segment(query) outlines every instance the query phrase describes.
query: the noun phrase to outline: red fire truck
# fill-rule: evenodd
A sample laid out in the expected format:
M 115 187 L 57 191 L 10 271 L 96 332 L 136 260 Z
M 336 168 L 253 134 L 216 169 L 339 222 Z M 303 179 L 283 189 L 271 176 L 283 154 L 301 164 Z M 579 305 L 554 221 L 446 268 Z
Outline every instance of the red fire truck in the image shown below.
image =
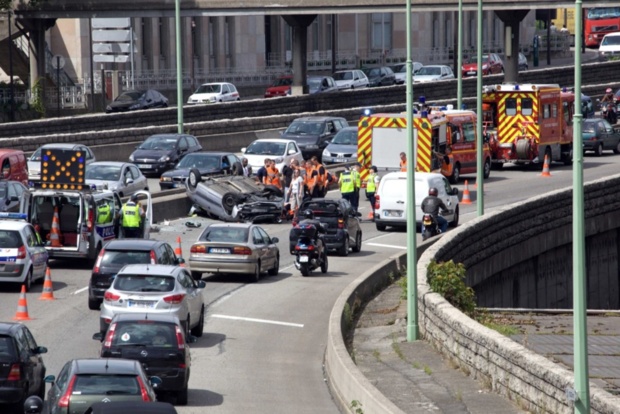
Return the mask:
M 505 163 L 525 164 L 542 163 L 547 155 L 549 162 L 560 161 L 567 165 L 571 165 L 573 147 L 572 120 L 574 112 L 574 94 L 565 92 L 558 85 L 552 84 L 503 84 L 484 88 L 483 94 L 483 116 L 484 132 L 490 144 L 492 156 L 492 165 L 494 169 L 501 169 Z

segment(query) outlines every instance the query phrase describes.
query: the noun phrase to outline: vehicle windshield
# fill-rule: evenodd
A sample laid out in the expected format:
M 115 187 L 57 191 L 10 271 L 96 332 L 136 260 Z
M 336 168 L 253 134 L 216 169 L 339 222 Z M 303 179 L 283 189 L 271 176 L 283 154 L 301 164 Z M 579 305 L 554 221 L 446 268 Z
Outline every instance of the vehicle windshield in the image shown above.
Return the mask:
M 112 346 L 134 346 L 139 345 L 166 348 L 172 348 L 177 346 L 176 332 L 173 324 L 167 323 L 155 322 L 151 320 L 146 320 L 142 321 L 118 322 L 112 342 Z
M 616 46 L 620 45 L 620 35 L 616 35 L 612 36 L 608 35 L 603 38 L 603 39 L 601 43 L 601 46 Z
M 32 161 L 40 161 L 41 159 L 41 152 L 42 152 L 41 148 L 38 148 L 31 156 L 29 160 Z
M 12 361 L 14 357 L 15 353 L 12 337 L 8 336 L 0 336 L 0 361 Z
M 311 210 L 315 217 L 322 217 L 337 216 L 341 215 L 338 203 L 326 201 L 327 202 L 312 202 L 302 205 L 301 210 Z
M 379 76 L 380 76 L 381 72 L 380 68 L 371 68 L 369 69 L 365 69 L 364 72 L 368 77 Z
M 285 153 L 286 143 L 277 142 L 255 141 L 247 148 L 245 154 L 256 155 L 282 155 Z
M 0 199 L 2 199 L 6 198 L 7 192 L 7 187 L 5 186 L 1 187 L 0 188 Z
M 337 72 L 333 74 L 333 77 L 336 81 L 341 80 L 352 80 L 353 78 L 353 72 L 349 71 L 346 71 L 342 72 Z
M 602 8 L 591 8 L 587 9 L 586 19 L 596 20 L 612 18 L 616 18 L 620 17 L 620 7 L 606 7 Z
M 473 64 L 477 64 L 477 55 L 473 55 L 469 57 L 467 63 Z M 487 54 L 483 54 L 481 60 L 483 62 L 485 62 L 489 60 L 489 55 Z
M 76 376 L 72 391 L 72 395 L 112 395 L 116 394 L 137 395 L 141 395 L 141 388 L 138 382 L 136 375 L 108 374 L 103 375 L 91 374 L 81 374 Z
M 140 145 L 139 149 L 160 150 L 171 150 L 175 149 L 177 144 L 177 140 L 175 137 L 161 136 L 154 136 L 149 138 L 144 142 Z
M 219 162 L 220 156 L 216 155 L 196 154 L 190 154 L 186 156 L 177 164 L 176 168 L 186 168 L 211 169 L 215 169 L 219 167 Z
M 596 127 L 598 123 L 596 122 L 584 122 L 583 125 L 583 132 L 594 133 L 596 132 Z
M 320 135 L 324 132 L 325 124 L 321 122 L 309 121 L 293 121 L 293 123 L 289 126 L 285 132 L 291 134 L 314 135 Z
M 317 90 L 320 88 L 321 84 L 322 78 L 308 78 L 307 81 L 308 86 L 310 90 Z
M 349 145 L 357 145 L 357 129 L 350 130 L 346 129 L 343 129 L 335 135 L 332 141 L 332 144 Z
M 17 231 L 0 230 L 0 248 L 7 249 L 13 249 L 21 247 L 23 244 L 20 236 Z
M 122 250 L 124 251 L 116 250 L 106 250 L 100 262 L 101 267 L 113 265 L 117 267 L 121 267 L 128 264 L 147 264 L 152 263 L 151 258 L 151 251 L 134 251 Z
M 222 85 L 218 84 L 204 84 L 199 87 L 194 93 L 196 94 L 211 93 L 220 93 L 222 88 Z
M 439 67 L 428 66 L 424 66 L 415 74 L 418 75 L 422 75 L 420 76 L 429 75 L 441 75 L 441 68 Z
M 246 243 L 248 239 L 249 229 L 245 228 L 227 227 L 212 226 L 207 228 L 204 233 L 200 236 L 199 240 L 202 241 L 213 242 L 242 243 Z
M 127 92 L 120 95 L 115 99 L 115 101 L 120 102 L 126 102 L 135 101 L 139 99 L 142 95 L 142 92 L 133 91 L 131 92 Z
M 90 165 L 92 166 L 87 166 L 85 176 L 85 180 L 94 180 L 117 181 L 120 179 L 121 170 L 121 166 L 102 165 L 98 165 L 94 166 Z
M 273 82 L 272 86 L 275 87 L 284 86 L 288 86 L 292 85 L 292 77 L 281 77 L 283 78 L 278 78 Z
M 114 288 L 121 291 L 134 292 L 169 292 L 174 290 L 175 284 L 175 279 L 171 277 L 159 275 L 145 275 L 123 274 L 117 276 L 114 280 Z

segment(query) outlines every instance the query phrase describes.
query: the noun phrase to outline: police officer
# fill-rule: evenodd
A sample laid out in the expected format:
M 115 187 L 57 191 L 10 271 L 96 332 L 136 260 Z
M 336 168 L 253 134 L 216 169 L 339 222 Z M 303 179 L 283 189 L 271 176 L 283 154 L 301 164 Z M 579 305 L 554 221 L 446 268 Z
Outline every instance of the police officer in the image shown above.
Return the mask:
M 355 194 L 355 177 L 349 167 L 345 167 L 345 171 L 340 175 L 339 182 L 340 190 L 342 197 L 350 202 L 353 207 L 353 201 Z
M 124 238 L 141 238 L 141 227 L 145 214 L 138 202 L 138 197 L 135 193 L 126 204 L 124 204 L 120 211 L 121 221 L 121 226 L 123 230 Z
M 377 166 L 371 166 L 369 170 L 369 174 L 366 183 L 366 196 L 369 201 L 371 205 L 371 211 L 368 216 L 369 219 L 374 220 L 376 196 L 375 195 L 380 178 L 377 173 Z
M 359 172 L 360 165 L 361 164 L 357 163 L 352 166 L 351 172 L 355 186 L 352 204 L 353 209 L 357 212 L 359 207 L 359 193 L 361 186 L 361 175 Z
M 446 212 L 449 210 L 440 198 L 438 198 L 438 192 L 437 188 L 431 187 L 429 190 L 428 196 L 422 201 L 421 206 L 421 210 L 427 214 L 431 214 L 438 224 L 442 233 L 445 233 L 447 230 L 448 224 L 447 220 L 443 217 L 439 215 L 440 208 L 442 212 Z
M 97 221 L 96 219 L 97 224 L 105 224 L 110 223 L 112 222 L 112 218 L 111 209 L 109 205 L 105 200 L 101 200 L 100 203 L 97 208 Z

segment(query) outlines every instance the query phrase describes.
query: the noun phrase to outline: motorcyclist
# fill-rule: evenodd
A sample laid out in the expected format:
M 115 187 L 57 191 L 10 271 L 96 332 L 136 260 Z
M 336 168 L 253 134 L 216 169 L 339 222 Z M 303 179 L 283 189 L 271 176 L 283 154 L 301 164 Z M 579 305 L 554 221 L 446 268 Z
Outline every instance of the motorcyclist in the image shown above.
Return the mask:
M 603 97 L 600 101 L 601 103 L 606 102 L 612 103 L 614 100 L 614 96 L 613 92 L 611 88 L 607 88 Z
M 448 224 L 447 220 L 443 217 L 439 215 L 440 208 L 442 213 L 449 211 L 444 203 L 438 196 L 438 190 L 434 187 L 429 188 L 428 196 L 422 201 L 421 206 L 422 211 L 427 214 L 431 214 L 438 224 L 440 228 L 441 233 L 445 233 L 447 230 Z
M 308 225 L 312 225 L 316 228 L 317 232 L 316 238 L 317 248 L 318 246 L 319 257 L 322 257 L 324 246 L 322 235 L 326 233 L 325 227 L 319 220 L 315 219 L 314 214 L 311 210 L 305 210 L 302 214 L 303 219 L 298 224 L 299 226 Z

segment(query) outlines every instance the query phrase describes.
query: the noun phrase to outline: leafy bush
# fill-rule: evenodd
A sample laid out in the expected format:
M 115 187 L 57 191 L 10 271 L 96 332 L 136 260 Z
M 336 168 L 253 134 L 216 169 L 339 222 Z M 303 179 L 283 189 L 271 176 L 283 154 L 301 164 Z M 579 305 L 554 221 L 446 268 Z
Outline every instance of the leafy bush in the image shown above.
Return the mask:
M 428 265 L 427 272 L 427 278 L 429 285 L 433 291 L 441 295 L 450 303 L 469 316 L 473 316 L 475 311 L 476 303 L 475 294 L 472 288 L 465 285 L 466 270 L 462 263 L 454 263 L 451 259 L 449 262 L 437 263 L 433 261 Z

